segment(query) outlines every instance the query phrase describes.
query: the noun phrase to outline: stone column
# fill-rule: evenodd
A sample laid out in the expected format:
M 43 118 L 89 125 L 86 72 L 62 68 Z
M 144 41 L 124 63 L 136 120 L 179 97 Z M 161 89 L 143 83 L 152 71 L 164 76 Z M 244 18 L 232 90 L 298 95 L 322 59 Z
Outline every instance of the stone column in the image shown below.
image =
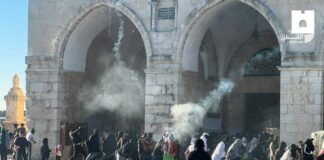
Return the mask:
M 281 75 L 281 79 L 280 114 L 280 135 L 281 141 L 285 141 L 289 144 L 298 142 L 300 140 L 304 141 L 311 136 L 311 132 L 317 131 L 323 129 L 323 74 L 324 68 L 298 67 L 280 67 Z
M 145 101 L 145 132 L 153 132 L 155 136 L 153 137 L 156 139 L 160 138 L 165 131 L 169 128 L 172 123 L 172 120 L 170 116 L 170 107 L 177 103 L 178 79 L 178 71 L 175 69 L 146 69 L 146 78 Z
M 28 67 L 26 71 L 26 92 L 27 98 L 26 105 L 28 120 L 28 129 L 35 128 L 36 132 L 34 138 L 37 143 L 33 145 L 33 152 L 32 157 L 37 160 L 40 156 L 40 152 L 39 152 L 43 137 L 49 139 L 49 147 L 52 148 L 58 144 L 59 140 L 59 136 L 60 128 L 59 119 L 62 119 L 62 106 L 58 99 L 58 93 L 62 90 L 59 86 L 60 80 L 60 75 L 58 70 L 59 66 L 59 58 L 54 56 L 36 55 L 38 56 L 26 56 L 26 63 Z

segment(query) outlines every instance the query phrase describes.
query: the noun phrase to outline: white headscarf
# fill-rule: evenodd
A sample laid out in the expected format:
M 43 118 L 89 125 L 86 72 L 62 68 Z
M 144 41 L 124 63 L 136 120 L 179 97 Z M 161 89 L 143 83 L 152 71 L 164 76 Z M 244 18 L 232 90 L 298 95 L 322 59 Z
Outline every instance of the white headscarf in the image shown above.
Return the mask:
M 243 137 L 242 140 L 242 144 L 245 148 L 247 146 L 247 142 L 246 137 Z
M 195 143 L 197 139 L 194 137 L 191 139 L 190 145 L 195 145 Z
M 169 133 L 168 138 L 167 138 L 169 142 L 173 142 L 174 140 L 174 135 L 171 133 Z
M 191 152 L 194 151 L 195 148 L 194 148 L 196 140 L 196 138 L 192 138 L 190 144 L 188 148 L 190 153 Z
M 204 132 L 200 138 L 201 139 L 204 141 L 204 150 L 207 152 L 208 151 L 207 140 L 206 136 L 209 136 L 209 134 L 205 132 L 205 134 Z
M 289 160 L 291 152 L 289 148 L 287 151 L 286 149 L 286 151 L 282 156 L 280 159 L 281 160 Z
M 225 143 L 221 141 L 222 142 L 219 142 L 214 151 L 212 155 L 212 160 L 220 160 L 225 157 Z
M 249 144 L 248 151 L 250 154 L 257 146 L 257 138 L 254 137 Z

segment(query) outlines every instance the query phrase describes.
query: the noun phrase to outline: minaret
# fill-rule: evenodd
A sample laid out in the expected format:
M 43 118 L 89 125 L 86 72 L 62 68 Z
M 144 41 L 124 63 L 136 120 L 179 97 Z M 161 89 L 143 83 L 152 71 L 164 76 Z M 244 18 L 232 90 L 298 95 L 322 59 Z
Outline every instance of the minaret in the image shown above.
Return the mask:
M 24 113 L 24 109 L 26 98 L 23 93 L 20 87 L 19 86 L 19 78 L 17 74 L 15 74 L 15 75 L 13 78 L 13 86 L 8 93 L 4 98 L 6 102 L 6 119 L 4 123 L 5 127 L 10 130 L 14 129 L 13 128 L 13 124 L 17 123 L 20 126 L 21 123 L 25 123 Z

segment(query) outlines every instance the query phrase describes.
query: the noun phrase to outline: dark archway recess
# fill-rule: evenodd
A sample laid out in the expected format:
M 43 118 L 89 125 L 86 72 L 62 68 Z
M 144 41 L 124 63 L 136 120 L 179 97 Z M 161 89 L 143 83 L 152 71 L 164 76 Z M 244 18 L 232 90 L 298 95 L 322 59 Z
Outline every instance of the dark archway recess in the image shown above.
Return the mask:
M 132 20 L 122 12 L 115 8 L 103 5 L 92 9 L 78 24 L 71 33 L 66 45 L 64 53 L 63 70 L 63 77 L 64 75 L 63 84 L 64 92 L 67 97 L 64 102 L 65 108 L 62 123 L 87 123 L 90 133 L 94 128 L 98 128 L 100 132 L 104 130 L 127 130 L 136 133 L 141 133 L 144 129 L 144 111 L 145 105 L 144 101 L 145 83 L 145 75 L 144 71 L 147 67 L 147 63 L 146 59 L 147 55 L 145 42 L 142 37 L 145 30 L 139 31 L 137 24 L 133 24 L 134 16 Z M 136 94 L 132 92 L 125 97 L 119 99 L 118 103 L 122 101 L 129 103 L 116 104 L 113 108 L 109 108 L 109 99 L 106 104 L 102 103 L 91 103 L 97 99 L 107 99 L 107 95 L 103 96 L 104 90 L 109 91 L 109 89 L 99 86 L 107 83 L 111 83 L 110 79 L 116 81 L 121 77 L 120 89 L 123 89 L 121 83 L 126 83 L 128 79 L 123 79 L 123 77 L 130 77 L 130 73 L 136 79 L 139 90 Z M 116 76 L 116 72 L 108 72 L 110 69 L 116 71 L 117 64 L 122 64 L 122 72 Z M 115 51 L 117 46 L 119 46 L 120 62 L 115 58 Z M 132 108 L 131 99 L 136 96 L 136 102 L 133 103 L 138 106 L 136 110 Z M 129 116 L 125 116 L 119 108 L 123 108 Z M 133 116 L 129 110 L 133 109 L 135 111 Z M 117 94 L 113 96 L 119 98 Z M 120 45 L 116 44 L 120 41 Z M 99 89 L 97 93 L 95 89 Z
M 244 99 L 245 97 L 245 111 L 244 116 L 245 114 L 244 120 L 245 124 L 244 125 L 244 131 L 251 134 L 259 132 L 265 129 L 266 128 L 279 128 L 280 126 L 280 117 L 279 119 L 280 111 L 280 94 L 278 93 L 246 93 Z
M 117 38 L 115 38 L 110 35 L 114 28 L 109 28 L 100 33 L 92 43 L 88 51 L 84 85 L 89 86 L 95 86 L 102 81 L 102 76 L 108 76 L 107 83 L 109 83 L 109 76 L 117 76 L 112 71 L 111 75 L 105 71 L 109 70 L 118 63 L 112 52 L 116 41 L 112 40 Z M 120 112 L 124 112 L 119 110 L 111 110 L 104 108 L 97 110 L 86 115 L 84 118 L 89 124 L 91 124 L 90 128 L 99 128 L 114 131 L 123 130 L 130 131 L 137 134 L 144 131 L 144 94 L 138 93 L 131 96 L 142 96 L 140 99 L 142 107 L 138 108 L 140 111 L 135 112 L 136 115 L 123 116 Z M 127 69 L 135 72 L 141 82 L 141 87 L 144 92 L 145 84 L 145 75 L 144 70 L 146 67 L 146 56 L 143 42 L 141 40 L 139 34 L 131 24 L 125 20 L 125 34 L 120 47 L 121 61 Z M 126 98 L 123 100 L 127 101 L 130 100 Z M 128 74 L 126 73 L 117 73 L 120 74 Z M 131 105 L 127 108 L 131 109 Z M 126 86 L 118 86 L 121 87 L 128 87 Z
M 181 98 L 185 101 L 198 101 L 209 93 L 222 78 L 229 78 L 235 82 L 235 88 L 231 94 L 223 98 L 217 111 L 215 103 L 215 107 L 210 109 L 205 118 L 202 128 L 206 130 L 227 132 L 233 134 L 247 131 L 253 128 L 254 133 L 269 128 L 279 128 L 278 122 L 273 122 L 269 125 L 262 121 L 258 121 L 257 117 L 253 116 L 249 117 L 247 112 L 254 111 L 271 112 L 270 116 L 263 121 L 279 119 L 280 90 L 279 71 L 276 67 L 281 65 L 281 54 L 277 34 L 268 18 L 263 16 L 260 12 L 251 6 L 241 2 L 232 0 L 217 4 L 198 19 L 197 22 L 204 22 L 193 26 L 190 31 L 184 44 L 182 62 L 183 71 L 182 76 L 182 80 L 186 82 L 183 86 L 185 95 Z M 267 96 L 273 97 L 273 104 L 267 103 Z M 266 108 L 259 110 L 256 108 L 262 104 Z M 256 100 L 257 98 L 265 100 L 264 104 Z M 259 122 L 248 125 L 252 122 Z M 195 84 L 187 82 L 197 82 Z M 254 128 L 250 126 L 259 126 Z M 242 17 L 243 13 L 246 16 Z M 261 57 L 263 58 L 256 60 Z

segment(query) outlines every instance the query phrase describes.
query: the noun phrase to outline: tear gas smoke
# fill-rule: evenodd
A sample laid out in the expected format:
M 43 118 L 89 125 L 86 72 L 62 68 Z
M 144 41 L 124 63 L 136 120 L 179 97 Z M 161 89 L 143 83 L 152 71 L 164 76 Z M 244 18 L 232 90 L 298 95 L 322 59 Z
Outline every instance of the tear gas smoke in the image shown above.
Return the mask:
M 84 102 L 87 110 L 94 111 L 102 109 L 106 109 L 112 111 L 117 111 L 121 116 L 131 117 L 138 114 L 142 111 L 143 105 L 144 90 L 142 84 L 136 74 L 131 70 L 126 67 L 123 63 L 119 63 L 121 64 L 110 66 L 112 67 L 105 71 L 103 75 L 100 79 L 98 84 L 94 86 L 90 86 L 85 92 L 82 92 Z M 137 77 L 135 80 L 134 77 Z
M 216 88 L 210 92 L 209 92 L 208 96 L 203 99 L 202 99 L 197 103 L 192 103 L 192 102 L 184 104 L 176 105 L 171 107 L 171 114 L 173 117 L 173 123 L 174 121 L 173 129 L 176 135 L 179 136 L 188 136 L 197 131 L 197 130 L 202 124 L 203 119 L 210 108 L 215 106 L 218 110 L 222 99 L 225 95 L 230 93 L 234 87 L 234 82 L 228 79 L 221 79 L 221 80 L 217 85 L 216 83 Z
M 129 118 L 132 117 L 136 117 L 143 114 L 144 98 L 144 89 L 142 81 L 143 81 L 137 72 L 132 70 L 127 67 L 125 63 L 121 61 L 120 49 L 124 35 L 124 21 L 123 21 L 120 13 L 118 13 L 120 23 L 117 40 L 112 49 L 112 54 L 106 53 L 102 56 L 98 58 L 98 62 L 105 68 L 104 72 L 95 85 L 85 85 L 82 90 L 80 94 L 79 99 L 83 102 L 85 107 L 88 112 L 93 113 L 103 110 L 107 110 L 115 112 L 121 116 Z
M 122 16 L 118 11 L 117 16 L 119 17 L 120 21 L 120 23 L 118 33 L 118 38 L 116 43 L 114 43 L 113 52 L 114 55 L 117 61 L 120 62 L 120 50 L 121 42 L 124 37 L 124 21 L 122 20 Z

